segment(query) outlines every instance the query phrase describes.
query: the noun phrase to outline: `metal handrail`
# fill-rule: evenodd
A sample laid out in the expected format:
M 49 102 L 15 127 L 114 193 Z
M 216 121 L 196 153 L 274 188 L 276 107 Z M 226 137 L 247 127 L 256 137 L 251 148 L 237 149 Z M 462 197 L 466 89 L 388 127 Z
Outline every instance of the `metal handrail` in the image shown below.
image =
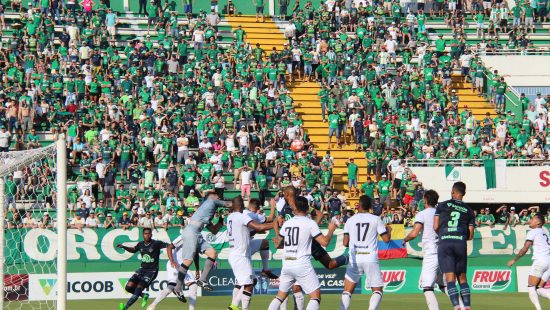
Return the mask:
M 415 159 L 413 160 L 407 160 L 407 165 L 410 167 L 437 167 L 451 165 L 449 166 L 470 167 L 477 167 L 475 166 L 483 167 L 484 163 L 484 159 Z M 519 159 L 505 159 L 507 162 L 507 166 L 516 166 L 520 167 L 529 166 L 550 166 L 550 160 Z

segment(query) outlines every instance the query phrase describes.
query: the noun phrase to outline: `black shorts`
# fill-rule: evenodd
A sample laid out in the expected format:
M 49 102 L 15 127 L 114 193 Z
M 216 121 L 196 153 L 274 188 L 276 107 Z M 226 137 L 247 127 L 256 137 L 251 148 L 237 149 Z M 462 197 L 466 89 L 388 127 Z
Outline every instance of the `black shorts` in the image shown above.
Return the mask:
M 140 268 L 135 272 L 129 280 L 129 282 L 133 282 L 138 284 L 142 284 L 146 288 L 155 280 L 158 274 L 158 270 L 152 270 L 144 269 Z
M 438 249 L 438 260 L 441 272 L 444 273 L 453 273 L 457 274 L 466 273 L 467 269 L 467 243 L 462 241 L 440 241 Z
M 314 259 L 318 261 L 319 261 L 326 255 L 328 255 L 327 251 L 316 241 L 314 240 L 312 240 L 311 251 L 311 253 Z
M 393 188 L 398 189 L 401 187 L 402 180 L 400 179 L 396 179 L 398 178 L 394 179 L 393 184 Z

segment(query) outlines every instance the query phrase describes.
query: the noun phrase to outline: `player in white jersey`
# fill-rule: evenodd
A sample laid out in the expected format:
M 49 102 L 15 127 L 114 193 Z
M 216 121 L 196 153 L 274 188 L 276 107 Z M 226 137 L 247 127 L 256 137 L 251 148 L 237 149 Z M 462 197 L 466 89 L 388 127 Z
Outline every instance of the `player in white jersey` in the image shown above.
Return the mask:
M 320 306 L 321 295 L 318 277 L 312 265 L 311 260 L 312 256 L 311 249 L 312 241 L 315 240 L 322 246 L 328 245 L 336 227 L 334 223 L 329 224 L 327 235 L 323 235 L 319 229 L 317 223 L 308 217 L 309 205 L 306 198 L 300 196 L 295 199 L 294 217 L 286 221 L 282 226 L 279 232 L 280 239 L 276 243 L 277 247 L 284 246 L 282 270 L 279 279 L 279 290 L 276 297 L 272 301 L 269 306 L 268 310 L 277 310 L 289 294 L 289 291 L 296 282 L 299 282 L 304 292 L 310 296 L 310 300 L 307 306 L 306 310 L 318 310 Z
M 358 213 L 349 218 L 344 227 L 344 236 L 343 243 L 345 247 L 349 247 L 349 263 L 347 267 L 344 284 L 344 289 L 341 297 L 340 310 L 347 310 L 351 302 L 351 296 L 362 274 L 366 274 L 364 286 L 372 289 L 373 293 L 369 305 L 369 310 L 376 310 L 381 302 L 384 285 L 378 259 L 378 235 L 386 243 L 390 241 L 391 228 L 384 225 L 380 217 L 369 213 L 372 201 L 369 196 L 362 195 L 359 199 Z
M 275 279 L 279 278 L 269 269 L 269 241 L 266 239 L 252 239 L 251 237 L 250 246 L 251 255 L 253 255 L 259 251 L 260 253 L 262 264 L 262 275 L 263 275 L 271 279 Z M 247 208 L 243 210 L 243 214 L 247 215 L 253 219 L 256 222 L 261 224 L 266 223 L 272 223 L 275 216 L 276 203 L 273 199 L 270 203 L 271 207 L 270 214 L 267 218 L 266 216 L 257 212 L 260 210 L 260 201 L 257 199 L 250 199 L 249 203 Z M 252 238 L 256 232 L 253 229 L 249 228 Z
M 169 259 L 167 262 L 166 267 L 167 280 L 168 284 L 165 289 L 162 290 L 151 305 L 147 307 L 147 310 L 155 310 L 156 306 L 170 294 L 174 292 L 178 276 L 178 270 L 173 266 L 179 266 L 182 259 L 182 254 L 181 250 L 182 248 L 181 235 L 172 242 L 172 244 L 168 245 L 167 252 L 170 252 L 173 262 Z M 183 282 L 188 288 L 189 306 L 189 310 L 194 310 L 195 308 L 197 293 L 197 287 L 195 279 L 187 272 Z M 198 273 L 199 267 L 199 258 L 197 253 L 194 260 L 195 264 L 195 269 Z M 180 294 L 175 294 L 181 302 L 188 302 L 181 291 Z
M 533 247 L 533 252 L 532 257 L 533 263 L 529 273 L 528 282 L 528 289 L 529 297 L 537 310 L 541 310 L 541 306 L 538 297 L 538 295 L 548 298 L 550 298 L 550 289 L 543 289 L 545 282 L 541 279 L 545 277 L 547 281 L 547 277 L 543 276 L 550 268 L 550 244 L 549 233 L 545 227 L 544 229 L 545 220 L 544 216 L 538 213 L 529 220 L 529 226 L 531 229 L 527 234 L 525 243 L 523 247 L 513 259 L 509 261 L 507 265 L 510 267 L 514 265 L 519 259 L 527 253 L 531 246 Z
M 249 309 L 255 278 L 252 266 L 250 244 L 250 228 L 255 232 L 262 232 L 273 228 L 272 223 L 267 223 L 261 224 L 255 221 L 249 216 L 243 213 L 244 207 L 243 197 L 239 196 L 232 199 L 232 213 L 228 216 L 226 225 L 228 231 L 229 243 L 231 250 L 228 259 L 228 261 L 233 271 L 236 280 L 235 283 L 243 287 L 239 294 L 234 294 L 232 302 L 228 309 L 232 310 L 237 309 L 237 305 L 242 301 L 242 309 L 247 310 Z
M 415 223 L 413 228 L 403 240 L 403 247 L 408 242 L 416 238 L 422 231 L 422 241 L 424 254 L 422 264 L 422 269 L 420 279 L 420 286 L 423 290 L 429 310 L 438 310 L 439 308 L 437 299 L 434 292 L 435 283 L 438 282 L 440 289 L 444 289 L 441 272 L 439 268 L 438 257 L 438 236 L 434 229 L 434 223 L 435 207 L 438 202 L 439 196 L 437 192 L 433 190 L 427 190 L 424 195 L 424 204 L 426 208 L 415 216 Z

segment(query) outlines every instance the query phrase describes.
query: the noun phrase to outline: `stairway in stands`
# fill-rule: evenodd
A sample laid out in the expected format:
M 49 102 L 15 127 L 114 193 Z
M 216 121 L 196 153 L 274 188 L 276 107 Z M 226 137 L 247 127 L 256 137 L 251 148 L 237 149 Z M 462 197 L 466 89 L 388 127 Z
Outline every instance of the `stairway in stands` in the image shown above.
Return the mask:
M 304 123 L 304 128 L 309 136 L 317 151 L 317 156 L 325 156 L 327 149 L 328 123 L 323 123 L 319 99 L 317 95 L 320 89 L 320 84 L 313 82 L 308 82 L 296 80 L 288 86 L 291 93 L 296 111 L 301 117 Z M 282 32 L 275 21 L 269 18 L 263 23 L 260 22 L 256 23 L 254 16 L 240 16 L 238 17 L 226 17 L 227 21 L 234 30 L 240 25 L 245 31 L 247 35 L 247 41 L 254 48 L 258 42 L 269 55 L 274 46 L 280 52 L 284 47 L 284 43 L 287 42 Z M 339 190 L 347 190 L 347 171 L 346 162 L 350 157 L 354 157 L 356 164 L 360 167 L 359 172 L 359 183 L 366 182 L 366 160 L 363 152 L 355 152 L 353 145 L 338 148 L 334 137 L 331 149 L 331 154 L 334 158 L 335 164 L 333 171 L 334 179 L 334 187 Z M 348 198 L 348 204 L 358 199 Z
M 452 76 L 452 86 L 456 91 L 459 98 L 459 114 L 467 108 L 472 111 L 473 114 L 478 122 L 482 121 L 485 117 L 488 111 L 493 119 L 497 115 L 493 105 L 484 97 L 478 96 L 478 92 L 472 91 L 472 83 L 467 82 L 463 82 L 463 78 L 458 74 Z

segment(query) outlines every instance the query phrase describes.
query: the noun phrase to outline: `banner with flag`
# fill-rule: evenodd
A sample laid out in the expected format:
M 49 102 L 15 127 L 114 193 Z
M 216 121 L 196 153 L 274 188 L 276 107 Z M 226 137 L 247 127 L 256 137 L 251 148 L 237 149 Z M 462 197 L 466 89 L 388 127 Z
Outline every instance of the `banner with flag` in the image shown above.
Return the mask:
M 460 181 L 461 177 L 460 171 L 460 167 L 456 166 L 449 165 L 445 165 L 445 170 L 446 180 L 449 181 Z
M 392 224 L 391 238 L 390 242 L 388 243 L 383 242 L 380 237 L 378 243 L 379 251 L 378 255 L 381 260 L 389 259 L 402 258 L 406 258 L 408 254 L 406 246 L 402 246 L 402 242 L 406 235 L 405 228 L 403 224 Z
M 201 233 L 204 239 L 219 253 L 222 249 L 230 247 L 229 246 L 228 232 L 226 226 L 223 226 L 218 232 L 217 234 L 214 234 L 207 230 L 203 230 Z
M 499 189 L 506 188 L 506 169 L 507 159 L 488 159 L 484 161 L 484 165 L 486 184 L 486 189 L 501 188 Z

